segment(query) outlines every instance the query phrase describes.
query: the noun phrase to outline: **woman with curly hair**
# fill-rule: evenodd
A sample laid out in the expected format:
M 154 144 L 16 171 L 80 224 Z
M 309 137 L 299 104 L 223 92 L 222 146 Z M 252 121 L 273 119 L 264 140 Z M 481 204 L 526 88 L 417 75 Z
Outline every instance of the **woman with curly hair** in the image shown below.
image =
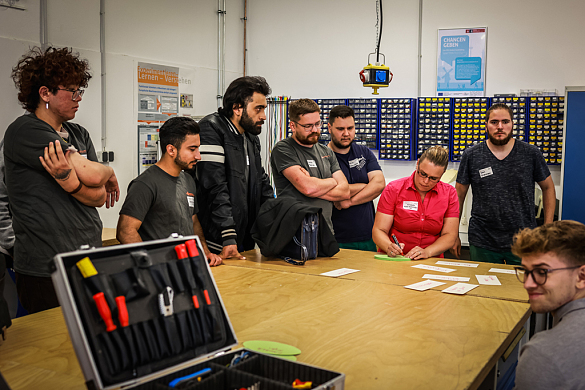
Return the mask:
M 119 188 L 113 169 L 98 163 L 94 146 L 86 129 L 69 121 L 74 119 L 86 87 L 91 77 L 87 60 L 83 60 L 68 48 L 49 48 L 44 51 L 35 47 L 22 57 L 12 71 L 12 77 L 18 91 L 18 99 L 28 113 L 17 118 L 7 129 L 4 141 L 5 178 L 15 233 L 14 262 L 18 295 L 23 307 L 31 313 L 59 306 L 50 276 L 50 265 L 55 254 L 74 250 L 85 244 L 96 247 L 101 246 L 102 224 L 96 209 L 105 203 L 108 208 L 119 198 Z

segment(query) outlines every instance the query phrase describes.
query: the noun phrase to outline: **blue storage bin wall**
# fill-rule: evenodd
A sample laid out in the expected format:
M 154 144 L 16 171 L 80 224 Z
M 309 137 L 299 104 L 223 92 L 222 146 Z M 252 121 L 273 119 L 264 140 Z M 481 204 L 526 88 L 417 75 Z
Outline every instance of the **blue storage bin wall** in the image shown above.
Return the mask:
M 338 105 L 347 105 L 347 99 L 313 99 L 318 105 L 321 111 L 320 116 L 322 124 L 321 127 L 321 133 L 319 138 L 319 142 L 324 145 L 328 145 L 328 144 L 331 139 L 328 128 L 328 124 L 329 114 L 332 108 Z
M 412 160 L 414 153 L 414 141 L 416 106 L 416 99 L 406 98 L 393 98 L 391 99 L 380 99 L 380 110 L 379 159 L 386 160 Z
M 452 104 L 453 122 L 450 153 L 450 161 L 460 161 L 464 150 L 468 147 L 476 144 L 482 141 L 486 138 L 485 131 L 485 122 L 484 120 L 485 114 L 490 105 L 488 97 L 466 97 L 462 98 L 452 98 Z
M 423 151 L 432 146 L 440 145 L 449 150 L 450 146 L 450 137 L 452 121 L 450 98 L 442 97 L 422 97 L 418 99 L 418 114 L 416 142 L 415 159 L 419 158 Z
M 529 97 L 529 122 L 527 140 L 530 144 L 535 145 L 540 149 L 547 163 L 551 165 L 559 165 L 562 161 L 562 152 L 564 121 L 564 96 L 540 96 L 536 97 Z
M 366 146 L 371 149 L 378 149 L 378 131 L 379 127 L 378 114 L 378 104 L 379 99 L 349 98 L 347 104 L 347 105 L 354 109 L 355 117 L 355 143 L 357 144 Z

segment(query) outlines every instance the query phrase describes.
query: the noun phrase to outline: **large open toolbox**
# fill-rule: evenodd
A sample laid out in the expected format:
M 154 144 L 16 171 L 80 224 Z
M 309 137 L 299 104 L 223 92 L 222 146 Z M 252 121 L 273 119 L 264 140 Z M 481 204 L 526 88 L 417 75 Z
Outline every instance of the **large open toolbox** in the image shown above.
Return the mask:
M 210 368 L 210 372 L 201 378 L 175 388 L 194 390 L 205 389 L 292 389 L 292 382 L 296 379 L 313 382 L 312 389 L 344 389 L 344 375 L 308 365 L 249 351 L 247 358 L 236 364 L 230 364 L 236 354 L 241 354 L 243 350 L 228 352 L 238 342 L 197 236 L 192 236 L 77 251 L 60 254 L 55 257 L 52 277 L 76 354 L 88 389 L 136 388 L 141 389 L 170 389 L 169 384 L 174 380 Z

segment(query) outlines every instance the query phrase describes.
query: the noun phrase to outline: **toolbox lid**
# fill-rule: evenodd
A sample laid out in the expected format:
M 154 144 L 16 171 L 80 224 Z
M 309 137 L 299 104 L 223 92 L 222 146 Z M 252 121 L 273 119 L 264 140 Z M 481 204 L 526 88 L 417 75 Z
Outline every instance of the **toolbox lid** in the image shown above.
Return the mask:
M 89 389 L 130 388 L 182 369 L 236 346 L 238 342 L 198 237 L 188 236 L 130 244 L 80 250 L 55 255 L 52 278 L 74 349 Z

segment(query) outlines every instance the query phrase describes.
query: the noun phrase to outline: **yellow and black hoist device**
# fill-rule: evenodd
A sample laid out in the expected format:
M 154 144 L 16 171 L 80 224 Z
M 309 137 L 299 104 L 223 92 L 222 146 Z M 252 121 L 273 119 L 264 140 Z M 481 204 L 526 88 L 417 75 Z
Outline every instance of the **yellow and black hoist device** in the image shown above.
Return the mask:
M 359 73 L 359 75 L 364 87 L 369 87 L 373 88 L 373 95 L 378 95 L 378 88 L 388 87 L 393 78 L 393 75 L 388 66 L 384 65 L 385 59 L 385 55 L 379 52 L 382 32 L 383 19 L 382 8 L 382 0 L 377 0 L 377 13 L 379 17 L 379 29 L 377 39 L 376 52 L 368 54 L 368 65 L 363 68 Z M 376 54 L 376 61 L 373 65 L 369 58 L 372 54 Z M 380 53 L 384 58 L 384 62 L 380 64 Z

